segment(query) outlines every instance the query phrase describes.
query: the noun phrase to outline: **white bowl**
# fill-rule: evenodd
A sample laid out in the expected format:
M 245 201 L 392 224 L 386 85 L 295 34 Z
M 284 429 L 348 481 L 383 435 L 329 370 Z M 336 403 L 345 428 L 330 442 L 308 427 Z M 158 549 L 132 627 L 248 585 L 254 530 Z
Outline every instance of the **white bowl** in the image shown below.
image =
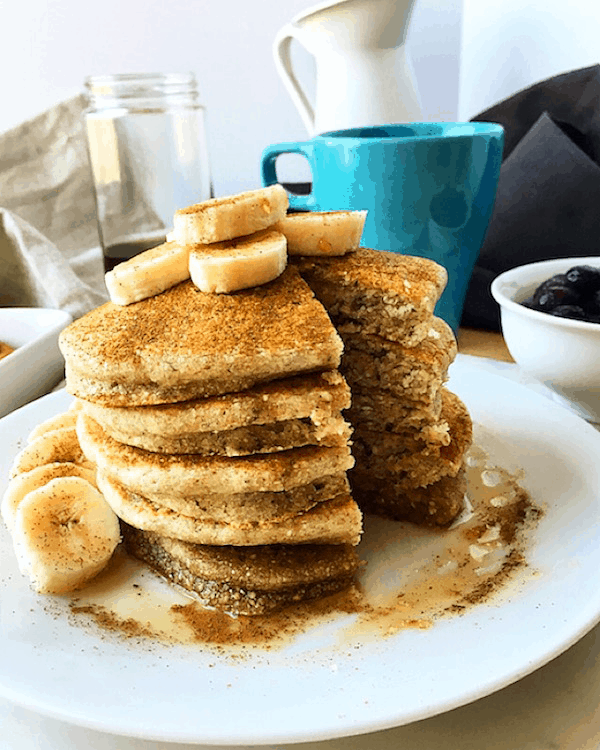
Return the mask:
M 543 281 L 556 274 L 563 273 L 577 265 L 589 265 L 600 267 L 600 257 L 584 257 L 549 260 L 521 266 L 502 273 L 492 282 L 491 293 L 500 306 L 502 331 L 509 351 L 522 370 L 550 388 L 561 397 L 578 413 L 589 421 L 600 423 L 600 324 L 557 317 L 525 307 L 520 303 L 530 296 Z
M 72 321 L 71 315 L 60 310 L 37 308 L 21 308 L 7 307 L 0 309 L 0 340 L 10 345 L 16 350 L 0 360 L 0 417 L 41 396 L 50 391 L 63 378 L 64 360 L 58 346 L 58 337 L 61 330 Z

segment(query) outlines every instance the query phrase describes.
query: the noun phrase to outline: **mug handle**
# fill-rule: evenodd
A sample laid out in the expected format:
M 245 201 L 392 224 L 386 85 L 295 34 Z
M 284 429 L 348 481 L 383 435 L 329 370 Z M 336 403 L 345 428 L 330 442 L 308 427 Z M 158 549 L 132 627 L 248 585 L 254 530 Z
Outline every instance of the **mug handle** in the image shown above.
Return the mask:
M 262 180 L 264 187 L 278 183 L 276 171 L 276 160 L 281 154 L 292 153 L 299 154 L 305 157 L 309 163 L 311 170 L 314 176 L 313 162 L 314 146 L 311 142 L 290 142 L 286 143 L 273 144 L 265 148 L 262 154 L 261 164 Z M 316 206 L 316 202 L 313 191 L 307 195 L 300 195 L 292 193 L 288 193 L 289 203 L 290 208 L 304 210 L 313 210 Z
M 302 43 L 293 24 L 286 24 L 278 33 L 273 44 L 273 52 L 276 68 L 309 133 L 313 134 L 315 123 L 315 113 L 293 70 L 290 51 L 292 38 Z

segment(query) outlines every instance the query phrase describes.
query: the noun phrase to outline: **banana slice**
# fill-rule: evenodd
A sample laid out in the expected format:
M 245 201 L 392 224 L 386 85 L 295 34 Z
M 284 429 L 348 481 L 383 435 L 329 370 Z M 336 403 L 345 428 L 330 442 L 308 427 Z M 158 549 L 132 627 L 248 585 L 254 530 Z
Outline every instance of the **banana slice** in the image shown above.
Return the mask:
M 21 572 L 29 577 L 32 585 L 39 594 L 64 594 L 79 588 L 99 573 L 107 564 L 120 541 L 120 528 L 118 519 L 100 492 L 84 479 L 76 477 L 55 478 L 42 487 L 28 493 L 19 505 L 16 512 L 13 531 L 13 544 Z
M 170 236 L 181 245 L 203 244 L 220 242 L 255 233 L 272 225 L 285 216 L 289 203 L 287 193 L 280 184 L 227 197 L 213 199 L 178 210 L 174 216 L 174 225 Z
M 77 411 L 69 411 L 57 415 L 43 422 L 34 429 L 29 435 L 26 442 L 30 443 L 37 438 L 49 432 L 64 428 L 74 428 L 77 418 Z
M 189 248 L 173 242 L 167 242 L 145 251 L 127 261 L 119 264 L 111 271 L 105 274 L 105 283 L 112 302 L 124 306 L 158 294 L 175 285 L 189 278 Z
M 71 476 L 86 479 L 91 485 L 96 486 L 95 471 L 70 462 L 53 462 L 33 469 L 27 472 L 20 474 L 9 481 L 0 506 L 1 515 L 8 530 L 12 535 L 17 509 L 28 493 L 43 486 L 55 478 Z
M 286 240 L 283 234 L 268 229 L 250 236 L 209 245 L 196 246 L 191 250 L 189 262 L 190 273 L 193 283 L 203 292 L 227 293 L 263 284 L 276 278 L 283 272 L 287 264 Z
M 273 228 L 281 232 L 286 236 L 289 255 L 300 255 L 311 256 L 324 255 L 328 256 L 343 255 L 359 246 L 367 213 L 366 211 L 334 211 L 330 212 L 311 212 L 291 214 L 278 221 Z
M 79 444 L 75 428 L 66 427 L 48 432 L 35 439 L 19 452 L 14 460 L 10 475 L 11 479 L 20 474 L 42 465 L 57 462 L 69 462 L 85 465 L 87 462 Z

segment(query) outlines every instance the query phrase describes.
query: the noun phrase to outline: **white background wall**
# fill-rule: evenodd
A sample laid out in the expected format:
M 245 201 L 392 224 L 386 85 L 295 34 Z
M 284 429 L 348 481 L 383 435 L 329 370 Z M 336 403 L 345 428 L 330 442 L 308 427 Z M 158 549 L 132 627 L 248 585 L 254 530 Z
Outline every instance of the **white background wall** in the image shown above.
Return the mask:
M 600 0 L 463 0 L 463 14 L 458 117 L 466 120 L 518 90 L 551 76 L 600 62 Z
M 306 132 L 275 70 L 270 46 L 279 27 L 312 4 L 311 0 L 121 0 L 0 0 L 0 27 L 3 31 L 0 52 L 0 133 L 81 90 L 85 75 L 113 72 L 193 70 L 198 77 L 202 102 L 207 106 L 212 171 L 217 195 L 258 186 L 261 149 L 272 142 L 305 138 Z M 417 0 L 408 42 L 423 103 L 425 119 L 467 119 L 490 104 L 546 76 L 600 61 L 600 0 L 433 0 Z M 300 50 L 295 51 L 301 73 L 309 80 L 313 74 L 312 61 Z
M 306 132 L 275 70 L 271 48 L 277 30 L 297 14 L 315 3 L 307 0 L 101 0 L 0 0 L 0 27 L 3 31 L 0 52 L 0 133 L 81 90 L 85 75 L 120 72 L 193 70 L 198 77 L 201 99 L 207 108 L 211 160 L 216 194 L 223 194 L 259 186 L 259 157 L 268 143 L 306 138 Z M 455 119 L 458 97 L 458 58 L 460 35 L 460 0 L 417 0 L 410 31 L 410 44 L 427 119 Z M 306 78 L 313 76 L 312 61 L 298 49 L 295 55 Z

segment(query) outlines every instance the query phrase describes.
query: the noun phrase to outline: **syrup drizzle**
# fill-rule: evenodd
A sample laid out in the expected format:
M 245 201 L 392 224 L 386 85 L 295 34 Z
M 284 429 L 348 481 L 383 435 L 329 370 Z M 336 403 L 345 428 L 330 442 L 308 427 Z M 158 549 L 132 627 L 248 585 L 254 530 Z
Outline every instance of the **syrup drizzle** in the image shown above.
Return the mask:
M 386 637 L 406 628 L 429 629 L 441 618 L 459 615 L 478 603 L 498 595 L 526 565 L 527 541 L 541 513 L 519 483 L 520 476 L 490 463 L 487 453 L 475 445 L 467 455 L 467 493 L 465 510 L 449 529 L 429 529 L 373 517 L 365 517 L 365 531 L 359 549 L 367 564 L 356 585 L 344 592 L 317 601 L 301 603 L 271 615 L 234 617 L 201 606 L 190 594 L 165 582 L 139 562 L 119 550 L 108 568 L 70 603 L 70 611 L 77 623 L 91 623 L 124 638 L 152 639 L 171 644 L 200 644 L 220 649 L 251 645 L 270 650 L 284 646 L 290 639 L 318 625 L 338 623 L 336 639 L 344 641 Z

